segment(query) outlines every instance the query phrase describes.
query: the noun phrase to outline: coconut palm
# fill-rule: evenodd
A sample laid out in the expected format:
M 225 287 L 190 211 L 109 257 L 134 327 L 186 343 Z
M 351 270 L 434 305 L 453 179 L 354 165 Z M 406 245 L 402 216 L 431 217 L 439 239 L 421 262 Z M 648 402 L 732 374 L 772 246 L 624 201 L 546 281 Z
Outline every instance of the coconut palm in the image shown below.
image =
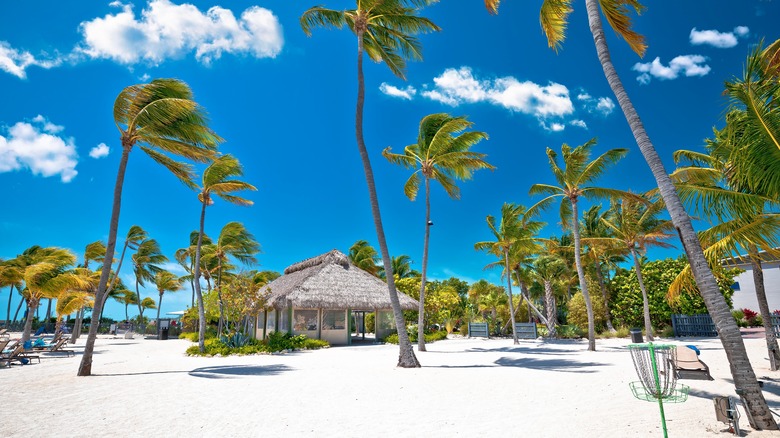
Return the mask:
M 583 219 L 581 223 L 581 239 L 585 247 L 583 255 L 590 261 L 602 294 L 602 298 L 604 302 L 605 318 L 607 329 L 611 332 L 616 332 L 611 319 L 611 314 L 609 304 L 609 296 L 604 278 L 604 260 L 609 257 L 620 253 L 625 247 L 620 242 L 606 241 L 602 239 L 612 237 L 612 236 L 607 226 L 601 221 L 609 216 L 607 211 L 601 212 L 601 205 L 594 205 L 583 213 Z
M 568 269 L 564 261 L 558 257 L 551 255 L 541 255 L 534 260 L 532 266 L 532 270 L 535 278 L 543 284 L 545 292 L 545 306 L 547 313 L 546 324 L 549 337 L 556 337 L 556 326 L 558 325 L 553 286 Z
M 119 276 L 125 255 L 127 249 L 136 250 L 138 249 L 138 245 L 143 241 L 148 239 L 148 233 L 139 226 L 137 224 L 130 227 L 127 233 L 117 268 L 109 284 L 108 289 L 110 290 L 114 288 L 116 282 L 120 281 Z
M 160 310 L 164 293 L 167 292 L 176 292 L 180 290 L 182 286 L 182 280 L 174 274 L 165 270 L 163 270 L 156 273 L 153 280 L 156 288 L 159 294 L 159 298 L 157 310 L 156 325 L 159 331 L 160 323 Z
M 536 239 L 523 226 L 523 217 L 530 216 L 524 206 L 508 203 L 504 203 L 501 210 L 501 217 L 497 226 L 496 220 L 492 215 L 488 215 L 486 220 L 494 239 L 493 241 L 484 241 L 475 243 L 475 250 L 486 251 L 504 261 L 504 273 L 507 280 L 507 291 L 509 298 L 510 317 L 512 325 L 513 343 L 518 344 L 515 322 L 515 317 L 511 286 L 512 282 L 510 254 L 514 246 L 536 247 Z
M 604 173 L 608 166 L 617 162 L 627 153 L 627 149 L 611 149 L 593 160 L 589 159 L 596 142 L 595 137 L 582 145 L 572 148 L 566 144 L 562 145 L 562 155 L 563 169 L 559 165 L 556 152 L 547 147 L 547 155 L 552 172 L 558 185 L 540 184 L 534 184 L 530 189 L 529 194 L 543 194 L 547 196 L 530 208 L 528 212 L 535 212 L 549 207 L 557 198 L 561 198 L 560 209 L 561 222 L 566 227 L 571 227 L 574 239 L 574 255 L 581 292 L 585 301 L 588 318 L 589 351 L 595 351 L 595 329 L 591 299 L 588 291 L 581 258 L 581 243 L 579 229 L 578 203 L 580 198 L 597 198 L 623 196 L 625 192 L 613 189 L 592 186 L 588 185 Z
M 94 272 L 89 267 L 90 262 L 93 261 L 100 263 L 104 261 L 106 246 L 100 241 L 90 243 L 86 246 L 81 267 L 83 271 L 78 273 L 83 279 L 89 279 L 89 287 L 80 291 L 74 291 L 78 294 L 91 294 L 93 299 L 96 294 L 98 281 L 91 281 L 93 278 L 92 273 Z M 71 333 L 70 343 L 74 343 L 80 338 L 83 319 L 86 306 L 77 310 L 74 327 Z M 78 303 L 85 303 L 89 302 L 92 307 L 94 304 L 94 299 L 86 300 L 76 296 L 68 305 L 67 308 L 71 308 Z M 100 321 L 100 315 L 93 315 L 94 319 Z M 106 297 L 111 293 L 110 290 Z
M 125 321 L 129 321 L 128 307 L 132 304 L 137 304 L 137 295 L 133 292 L 125 288 L 121 297 L 121 302 L 125 307 L 125 312 L 126 316 Z
M 138 306 L 139 314 L 143 313 L 142 302 L 143 304 L 143 298 L 140 293 L 140 286 L 144 286 L 147 281 L 153 282 L 157 273 L 163 270 L 159 265 L 168 261 L 168 258 L 162 253 L 158 242 L 154 239 L 148 239 L 141 242 L 138 246 L 136 251 L 131 257 L 135 279 L 135 293 L 138 298 L 137 302 Z M 141 333 L 145 333 L 145 326 L 142 319 L 138 319 L 141 329 Z
M 715 278 L 707 262 L 691 220 L 678 196 L 673 183 L 651 141 L 637 112 L 632 103 L 612 62 L 600 13 L 604 14 L 609 24 L 629 45 L 638 55 L 643 56 L 646 47 L 643 36 L 633 30 L 630 14 L 632 8 L 639 13 L 644 8 L 638 0 L 585 0 L 587 15 L 597 54 L 606 78 L 622 110 L 634 137 L 657 183 L 660 193 L 684 247 L 690 263 L 694 268 L 694 277 L 708 310 L 714 321 L 732 369 L 732 373 L 737 390 L 744 394 L 751 426 L 757 429 L 777 429 L 777 425 L 766 403 L 752 367 L 749 363 L 745 347 L 736 323 L 731 315 L 729 307 L 720 292 Z M 541 8 L 540 21 L 550 47 L 556 50 L 560 47 L 564 39 L 573 0 L 544 0 Z M 491 12 L 496 13 L 500 0 L 485 0 L 485 5 Z
M 206 162 L 215 156 L 217 147 L 222 139 L 209 129 L 205 112 L 194 100 L 190 88 L 183 82 L 173 79 L 155 79 L 149 83 L 129 86 L 120 93 L 114 104 L 114 120 L 120 132 L 122 151 L 114 191 L 106 254 L 93 312 L 97 315 L 101 315 L 116 245 L 116 240 L 120 211 L 123 182 L 130 152 L 136 145 L 156 162 L 164 166 L 189 187 L 193 185 L 193 175 L 191 166 L 171 159 L 169 154 L 200 162 Z M 78 372 L 79 377 L 91 375 L 92 358 L 98 325 L 92 323 Z
M 664 241 L 674 237 L 673 231 L 674 227 L 670 221 L 661 219 L 657 217 L 664 208 L 661 199 L 649 204 L 639 201 L 632 197 L 625 197 L 619 203 L 613 202 L 608 218 L 602 218 L 602 223 L 610 230 L 614 237 L 604 239 L 622 243 L 633 259 L 638 282 L 643 298 L 643 312 L 645 325 L 646 337 L 649 343 L 654 340 L 650 312 L 648 294 L 644 284 L 640 259 L 649 247 L 670 248 L 674 246 Z
M 194 270 L 193 274 L 199 312 L 199 348 L 201 352 L 205 352 L 205 333 L 206 325 L 204 304 L 200 286 L 201 264 L 201 248 L 203 243 L 206 207 L 213 204 L 213 198 L 216 197 L 236 205 L 248 206 L 253 205 L 252 201 L 238 196 L 234 193 L 246 190 L 257 190 L 253 185 L 232 178 L 239 177 L 243 174 L 243 169 L 239 162 L 233 155 L 227 154 L 218 157 L 204 170 L 198 198 L 202 205 L 198 237 L 195 253 Z
M 143 312 L 148 309 L 157 309 L 158 307 L 153 298 L 149 297 L 146 297 L 141 300 L 140 305 L 141 310 L 139 314 L 138 319 L 139 323 L 143 329 L 142 333 L 145 334 L 145 326 L 144 321 Z
M 364 87 L 363 58 L 364 51 L 373 61 L 384 62 L 397 77 L 404 78 L 406 59 L 422 59 L 421 46 L 414 34 L 440 30 L 433 22 L 417 15 L 419 8 L 429 4 L 433 0 L 357 0 L 355 9 L 339 11 L 316 6 L 305 11 L 300 20 L 304 32 L 309 36 L 314 28 L 319 27 L 341 29 L 346 26 L 357 36 L 357 78 L 358 84 L 356 110 L 356 140 L 366 179 L 373 219 L 387 278 L 388 288 L 399 340 L 399 356 L 398 367 L 416 367 L 420 366 L 409 341 L 402 312 L 395 287 L 390 256 L 384 233 L 373 173 L 363 135 L 363 112 L 365 93 Z
M 422 274 L 411 268 L 412 259 L 407 255 L 401 255 L 399 256 L 393 256 L 391 264 L 394 275 L 396 279 L 418 277 Z M 377 275 L 382 279 L 386 279 L 384 268 L 380 264 Z
M 23 278 L 23 271 L 20 267 L 16 265 L 17 259 L 9 259 L 0 263 L 0 288 L 8 286 L 9 288 L 9 295 L 7 308 L 6 327 L 10 327 L 11 304 L 12 302 L 14 288 L 21 293 L 21 285 Z
M 451 198 L 459 199 L 460 191 L 456 184 L 456 180 L 470 180 L 474 171 L 483 168 L 495 168 L 484 160 L 485 154 L 473 152 L 469 149 L 488 136 L 484 132 L 476 131 L 463 132 L 474 125 L 464 117 L 454 117 L 444 112 L 425 116 L 420 123 L 417 143 L 406 146 L 402 154 L 391 153 L 391 146 L 383 150 L 383 156 L 392 163 L 415 170 L 404 185 L 404 193 L 411 200 L 415 199 L 419 190 L 422 176 L 425 186 L 425 203 L 426 209 L 418 326 L 418 351 L 425 351 L 424 328 L 424 300 L 427 269 L 430 229 L 433 223 L 430 218 L 430 180 L 438 181 Z
M 375 248 L 370 245 L 366 240 L 358 240 L 349 248 L 348 255 L 349 260 L 356 266 L 373 275 L 379 276 L 380 268 L 378 264 L 379 258 Z
M 223 268 L 227 265 L 229 256 L 246 265 L 257 264 L 256 254 L 260 252 L 260 245 L 242 223 L 238 222 L 230 222 L 223 227 L 214 246 L 213 251 L 208 255 L 216 260 L 217 268 L 216 287 L 218 295 L 218 299 L 220 315 L 218 329 L 218 333 L 222 333 L 224 321 L 224 307 L 221 292 Z
M 185 248 L 181 248 L 176 251 L 174 256 L 178 263 L 184 268 L 188 275 L 181 277 L 190 282 L 192 295 L 191 298 L 191 306 L 194 307 L 196 301 L 194 280 L 194 267 L 195 253 L 199 235 L 198 231 L 196 230 L 190 233 L 189 239 L 190 245 Z M 212 239 L 204 234 L 202 244 L 204 246 L 212 244 Z

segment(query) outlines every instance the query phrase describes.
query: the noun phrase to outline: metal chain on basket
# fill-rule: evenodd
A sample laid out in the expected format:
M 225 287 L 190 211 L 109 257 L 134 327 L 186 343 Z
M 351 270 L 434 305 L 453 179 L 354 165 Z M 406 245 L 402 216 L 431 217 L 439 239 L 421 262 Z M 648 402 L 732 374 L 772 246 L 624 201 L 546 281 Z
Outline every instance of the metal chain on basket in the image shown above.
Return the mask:
M 659 375 L 658 387 L 657 388 L 650 357 L 651 351 L 649 346 L 642 345 L 632 346 L 630 350 L 635 369 L 646 392 L 657 399 L 661 399 L 670 397 L 674 395 L 677 379 L 674 370 L 674 364 L 676 360 L 676 346 L 668 345 L 656 345 L 654 349 L 656 364 Z

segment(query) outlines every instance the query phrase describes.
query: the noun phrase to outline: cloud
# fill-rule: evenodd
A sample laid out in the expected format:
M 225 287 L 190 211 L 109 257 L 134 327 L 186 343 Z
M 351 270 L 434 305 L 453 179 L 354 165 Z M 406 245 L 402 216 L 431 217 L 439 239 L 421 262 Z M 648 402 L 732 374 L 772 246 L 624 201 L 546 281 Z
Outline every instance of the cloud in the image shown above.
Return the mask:
M 26 69 L 31 66 L 37 66 L 46 69 L 52 68 L 60 65 L 65 60 L 57 57 L 51 58 L 44 55 L 38 58 L 27 51 L 21 51 L 13 48 L 10 44 L 5 41 L 0 41 L 0 70 L 7 72 L 21 79 L 26 78 Z
M 661 62 L 659 57 L 655 58 L 651 63 L 637 63 L 631 69 L 640 73 L 637 79 L 641 84 L 648 84 L 653 77 L 663 80 L 673 80 L 677 78 L 682 74 L 688 77 L 697 76 L 705 76 L 710 72 L 711 68 L 706 64 L 706 57 L 699 55 L 686 55 L 673 58 L 670 62 L 668 66 L 664 66 Z
M 743 37 L 747 35 L 749 31 L 749 28 L 745 26 L 737 26 L 733 32 L 720 32 L 716 30 L 702 30 L 700 31 L 695 28 L 692 29 L 690 33 L 690 43 L 693 45 L 710 45 L 717 48 L 730 48 L 735 46 L 739 43 L 737 37 Z
M 178 263 L 174 262 L 167 262 L 160 265 L 161 268 L 165 270 L 175 274 L 179 276 L 187 275 L 187 271 L 185 270 L 183 266 Z
M 177 5 L 167 0 L 151 0 L 137 18 L 131 5 L 112 1 L 111 6 L 121 7 L 121 11 L 81 23 L 80 29 L 84 39 L 78 51 L 92 58 L 108 59 L 127 65 L 143 62 L 156 65 L 170 58 L 182 58 L 193 51 L 197 60 L 206 64 L 220 58 L 223 53 L 253 56 L 259 58 L 274 57 L 280 53 L 283 45 L 282 28 L 277 18 L 270 10 L 256 6 L 248 7 L 238 18 L 230 10 L 217 6 L 210 7 L 205 13 L 192 4 Z
M 546 85 L 541 85 L 528 81 L 519 81 L 513 77 L 506 77 L 489 80 L 477 80 L 468 66 L 459 69 L 448 69 L 441 75 L 433 79 L 435 85 L 433 89 L 420 93 L 426 98 L 452 106 L 457 106 L 464 103 L 486 102 L 503 107 L 511 111 L 535 116 L 539 118 L 567 116 L 574 111 L 568 88 L 563 85 L 551 82 Z
M 89 153 L 89 157 L 96 159 L 104 157 L 108 155 L 110 151 L 109 147 L 104 143 L 100 143 L 100 144 L 92 148 Z
M 44 117 L 39 115 L 29 122 L 18 122 L 9 129 L 7 137 L 0 135 L 0 173 L 20 170 L 27 168 L 35 175 L 41 175 L 45 177 L 60 175 L 61 181 L 66 183 L 71 181 L 78 173 L 75 169 L 78 156 L 73 138 L 66 139 L 56 135 L 64 128 L 47 121 Z
M 570 125 L 578 127 L 585 129 L 587 129 L 587 124 L 582 120 L 576 119 L 569 122 Z
M 606 116 L 610 115 L 615 108 L 615 103 L 608 97 L 595 98 L 589 94 L 583 91 L 581 91 L 576 97 L 577 100 L 581 102 L 585 110 L 591 113 L 597 113 Z
M 403 89 L 393 86 L 383 82 L 379 88 L 381 92 L 389 96 L 394 97 L 401 98 L 407 100 L 411 100 L 417 91 L 415 88 L 410 85 Z

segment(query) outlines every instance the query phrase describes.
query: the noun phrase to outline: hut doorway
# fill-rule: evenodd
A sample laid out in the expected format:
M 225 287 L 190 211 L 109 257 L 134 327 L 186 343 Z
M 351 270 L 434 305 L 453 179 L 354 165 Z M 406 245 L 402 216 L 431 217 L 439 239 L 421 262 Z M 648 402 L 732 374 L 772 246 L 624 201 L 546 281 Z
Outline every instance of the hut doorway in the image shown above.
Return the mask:
M 367 337 L 366 322 L 366 315 L 374 313 L 374 311 L 362 310 L 354 310 L 351 312 L 352 316 L 353 329 L 351 331 L 351 344 L 360 343 L 358 344 L 367 343 L 375 343 L 376 337 L 374 333 L 369 332 Z

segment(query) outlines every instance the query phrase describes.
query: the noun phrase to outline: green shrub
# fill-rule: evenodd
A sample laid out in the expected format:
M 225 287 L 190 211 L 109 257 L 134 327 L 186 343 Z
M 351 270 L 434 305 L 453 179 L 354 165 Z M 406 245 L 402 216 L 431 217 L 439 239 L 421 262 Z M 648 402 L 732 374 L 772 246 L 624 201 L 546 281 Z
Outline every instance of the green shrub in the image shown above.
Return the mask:
M 204 340 L 205 352 L 201 354 L 197 345 L 193 345 L 186 350 L 186 354 L 193 356 L 234 355 L 243 355 L 274 352 L 286 350 L 303 349 L 316 349 L 328 347 L 329 343 L 323 340 L 310 339 L 303 335 L 294 336 L 288 333 L 272 332 L 265 342 L 242 335 L 238 337 L 234 336 L 224 336 L 220 339 L 213 338 Z M 197 341 L 197 333 L 195 338 Z
M 763 320 L 761 315 L 756 315 L 756 316 L 749 320 L 748 321 L 748 325 L 751 327 L 759 327 L 763 326 Z
M 368 313 L 365 316 L 364 324 L 365 323 L 366 332 L 371 333 L 375 333 L 375 313 Z
M 733 318 L 734 316 L 735 321 L 739 322 L 743 320 L 745 316 L 744 311 L 740 309 L 736 309 L 731 311 Z
M 671 326 L 666 326 L 661 330 L 660 335 L 661 337 L 666 338 L 673 338 L 674 336 L 674 328 Z
M 316 349 L 325 348 L 329 347 L 330 345 L 327 341 L 323 340 L 315 339 L 310 339 L 308 338 L 304 340 L 302 347 L 304 349 L 312 350 Z
M 243 347 L 249 344 L 253 339 L 249 336 L 240 332 L 237 332 L 231 335 L 224 335 L 220 336 L 220 341 L 227 346 L 232 349 L 239 348 Z
M 199 334 L 196 332 L 183 332 L 179 334 L 179 339 L 184 339 L 188 340 L 192 342 L 198 342 Z
M 568 304 L 568 309 L 567 322 L 571 325 L 576 325 L 586 331 L 588 326 L 588 319 L 585 301 L 581 292 L 577 292 L 571 299 Z M 604 326 L 605 320 L 603 297 L 599 294 L 590 293 L 595 326 L 597 331 Z
M 304 341 L 307 339 L 305 335 L 299 335 L 295 336 L 290 333 L 275 332 L 271 332 L 267 337 L 265 342 L 271 351 L 293 350 L 302 348 Z
M 425 343 L 432 343 L 437 341 L 442 340 L 447 338 L 447 332 L 443 330 L 425 334 Z M 398 344 L 398 337 L 397 333 L 393 333 L 385 338 L 383 342 L 394 344 Z M 413 334 L 409 333 L 410 342 L 415 343 L 417 342 L 417 334 L 415 333 Z

